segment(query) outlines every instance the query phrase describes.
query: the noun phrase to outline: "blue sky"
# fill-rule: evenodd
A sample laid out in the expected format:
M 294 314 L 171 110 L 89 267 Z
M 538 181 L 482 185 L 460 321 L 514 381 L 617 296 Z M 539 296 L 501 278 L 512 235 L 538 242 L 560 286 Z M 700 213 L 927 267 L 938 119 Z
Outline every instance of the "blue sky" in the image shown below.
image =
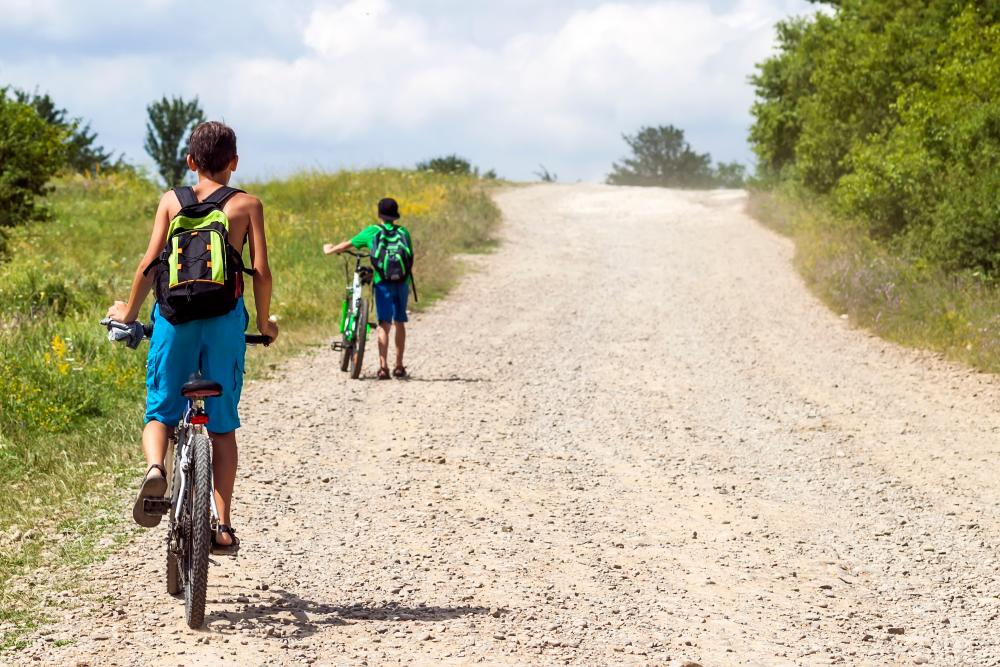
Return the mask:
M 279 176 L 298 169 L 411 165 L 424 158 L 455 152 L 508 178 L 531 179 L 541 163 L 562 180 L 601 180 L 626 149 L 620 135 L 644 125 L 674 124 L 685 129 L 693 146 L 719 160 L 752 160 L 745 139 L 753 93 L 746 81 L 756 63 L 771 51 L 776 20 L 816 10 L 804 0 L 688 0 L 603 2 L 595 0 L 476 2 L 453 0 L 245 0 L 193 4 L 170 0 L 106 1 L 0 0 L 0 83 L 47 92 L 72 113 L 90 121 L 102 144 L 136 163 L 149 164 L 142 149 L 146 104 L 163 95 L 198 96 L 208 117 L 225 119 L 238 131 L 242 178 Z

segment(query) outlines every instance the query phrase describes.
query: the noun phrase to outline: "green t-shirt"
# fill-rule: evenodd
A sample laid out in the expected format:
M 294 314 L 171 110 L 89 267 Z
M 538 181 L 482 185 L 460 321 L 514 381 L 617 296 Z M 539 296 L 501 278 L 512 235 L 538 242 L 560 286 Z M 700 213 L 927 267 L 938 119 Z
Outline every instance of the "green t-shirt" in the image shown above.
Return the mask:
M 371 249 L 371 245 L 375 235 L 379 230 L 382 225 L 370 225 L 354 236 L 351 240 L 352 246 L 358 249 Z M 404 226 L 398 225 L 394 225 L 388 221 L 384 223 L 390 230 L 397 227 L 406 238 L 412 249 L 412 239 L 408 231 Z M 374 279 L 375 284 L 382 282 L 377 272 L 375 272 Z

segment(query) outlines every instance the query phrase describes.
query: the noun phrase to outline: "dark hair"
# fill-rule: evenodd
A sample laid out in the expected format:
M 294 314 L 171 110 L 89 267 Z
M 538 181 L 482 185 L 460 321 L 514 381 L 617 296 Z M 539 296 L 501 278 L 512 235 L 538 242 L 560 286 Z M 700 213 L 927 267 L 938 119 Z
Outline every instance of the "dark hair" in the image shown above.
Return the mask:
M 208 121 L 200 124 L 192 131 L 189 141 L 189 152 L 198 169 L 210 173 L 217 173 L 224 169 L 237 154 L 236 136 L 232 128 L 219 121 Z

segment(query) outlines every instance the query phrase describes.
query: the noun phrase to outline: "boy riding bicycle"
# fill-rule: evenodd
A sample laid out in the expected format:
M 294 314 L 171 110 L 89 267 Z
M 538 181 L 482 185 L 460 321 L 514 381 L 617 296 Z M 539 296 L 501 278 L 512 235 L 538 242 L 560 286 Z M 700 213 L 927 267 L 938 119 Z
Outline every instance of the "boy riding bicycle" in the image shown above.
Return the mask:
M 212 540 L 220 552 L 235 551 L 239 543 L 231 527 L 230 506 L 237 468 L 237 447 L 235 431 L 240 425 L 237 409 L 242 388 L 245 350 L 244 332 L 250 319 L 242 299 L 242 272 L 252 273 L 258 330 L 274 340 L 279 332 L 269 313 L 272 282 L 268 261 L 262 203 L 255 197 L 227 186 L 238 162 L 235 132 L 223 123 L 212 121 L 199 124 L 191 134 L 187 164 L 199 177 L 194 188 L 176 188 L 161 195 L 148 247 L 137 269 L 127 302 L 116 301 L 106 316 L 122 323 L 134 322 L 146 297 L 156 284 L 156 301 L 151 314 L 153 329 L 147 364 L 147 401 L 142 441 L 147 467 L 133 510 L 134 520 L 143 527 L 156 527 L 162 516 L 144 512 L 143 499 L 163 497 L 167 484 L 163 463 L 171 433 L 182 416 L 186 403 L 180 389 L 193 373 L 200 372 L 223 385 L 223 395 L 207 399 L 208 429 L 211 434 L 216 503 L 221 522 Z M 191 211 L 210 212 L 190 230 L 176 228 Z M 252 269 L 242 267 L 241 252 L 247 241 Z M 179 292 L 189 298 L 170 298 Z
M 322 247 L 325 254 L 339 254 L 351 248 L 370 249 L 375 272 L 373 289 L 378 320 L 379 369 L 377 379 L 390 379 L 390 372 L 388 366 L 388 345 L 390 329 L 395 323 L 395 339 L 396 357 L 392 376 L 399 378 L 408 377 L 403 361 L 405 347 L 408 297 L 412 281 L 413 246 L 409 231 L 396 223 L 400 217 L 397 202 L 391 198 L 384 198 L 378 202 L 378 216 L 382 223 L 368 226 L 351 239 L 335 245 L 328 243 Z

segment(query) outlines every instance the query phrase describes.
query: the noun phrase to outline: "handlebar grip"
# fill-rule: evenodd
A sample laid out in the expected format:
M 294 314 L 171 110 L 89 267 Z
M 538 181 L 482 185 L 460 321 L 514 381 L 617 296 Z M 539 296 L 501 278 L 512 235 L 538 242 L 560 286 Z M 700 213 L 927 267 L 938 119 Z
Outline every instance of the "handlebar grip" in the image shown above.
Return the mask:
M 269 346 L 273 339 L 269 336 L 264 335 L 246 334 L 245 337 L 246 344 L 251 345 L 264 345 L 265 347 Z

